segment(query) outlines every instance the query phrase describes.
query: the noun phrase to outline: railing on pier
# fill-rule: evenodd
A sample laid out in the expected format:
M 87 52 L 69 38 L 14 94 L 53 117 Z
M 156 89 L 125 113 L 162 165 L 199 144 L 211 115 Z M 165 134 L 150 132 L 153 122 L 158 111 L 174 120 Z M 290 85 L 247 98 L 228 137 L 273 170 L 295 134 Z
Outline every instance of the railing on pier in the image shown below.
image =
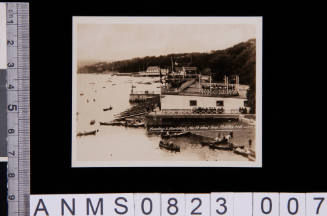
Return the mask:
M 180 115 L 185 114 L 192 114 L 192 109 L 163 109 L 160 111 L 164 114 L 177 114 L 175 115 L 182 114 Z
M 195 114 L 193 115 L 206 114 L 215 114 L 219 115 L 224 114 L 239 114 L 244 113 L 242 114 L 248 113 L 247 109 L 246 108 L 234 109 L 230 109 L 226 110 L 222 108 L 195 108 L 193 109 L 162 109 L 161 112 L 162 114 L 166 114 L 185 115 L 190 115 Z
M 239 92 L 236 90 L 217 89 L 201 89 L 200 93 L 205 95 L 216 96 L 239 96 Z
M 158 92 L 154 91 L 137 91 L 133 90 L 131 93 L 131 94 L 138 95 L 149 95 L 153 94 L 151 95 L 156 94 L 160 94 L 160 92 L 156 91 Z

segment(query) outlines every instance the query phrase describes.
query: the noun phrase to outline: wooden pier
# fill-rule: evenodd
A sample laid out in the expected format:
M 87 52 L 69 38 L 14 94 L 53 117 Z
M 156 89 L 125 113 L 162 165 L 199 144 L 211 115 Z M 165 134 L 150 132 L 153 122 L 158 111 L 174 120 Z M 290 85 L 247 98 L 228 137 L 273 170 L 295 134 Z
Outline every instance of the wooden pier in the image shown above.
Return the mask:
M 160 99 L 160 94 L 158 93 L 151 92 L 145 91 L 143 92 L 132 92 L 130 95 L 129 101 L 132 102 L 143 102 L 153 98 L 158 98 L 159 101 Z
M 221 122 L 232 121 L 239 121 L 239 114 L 196 114 L 190 113 L 186 114 L 178 113 L 169 113 L 159 112 L 155 113 L 153 112 L 146 115 L 146 120 L 145 122 L 147 127 L 158 126 L 166 126 L 187 125 L 199 124 L 200 125 L 217 124 Z

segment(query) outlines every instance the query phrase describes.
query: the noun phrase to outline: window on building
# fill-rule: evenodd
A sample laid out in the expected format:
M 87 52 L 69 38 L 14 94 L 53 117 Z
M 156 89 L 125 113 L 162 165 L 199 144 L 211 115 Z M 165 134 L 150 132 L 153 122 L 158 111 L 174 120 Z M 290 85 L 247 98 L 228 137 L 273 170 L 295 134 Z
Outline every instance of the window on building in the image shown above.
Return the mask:
M 190 106 L 197 106 L 197 101 L 195 100 L 190 100 Z
M 222 100 L 217 100 L 216 105 L 219 106 L 224 106 L 224 101 Z
M 248 101 L 246 99 L 244 102 L 244 107 L 248 107 Z

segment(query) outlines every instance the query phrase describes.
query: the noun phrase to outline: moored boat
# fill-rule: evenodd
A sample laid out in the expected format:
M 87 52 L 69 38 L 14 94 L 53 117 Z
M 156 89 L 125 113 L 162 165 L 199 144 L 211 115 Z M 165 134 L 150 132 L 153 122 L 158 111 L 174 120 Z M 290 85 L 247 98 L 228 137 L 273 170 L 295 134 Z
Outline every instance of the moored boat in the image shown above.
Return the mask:
M 83 136 L 92 135 L 96 135 L 97 130 L 92 130 L 94 131 L 82 132 L 77 133 L 77 136 Z
M 177 132 L 171 133 L 161 134 L 161 138 L 165 138 L 168 139 L 166 138 L 179 137 L 187 136 L 191 135 L 191 132 L 187 132 L 189 131 L 185 132 Z
M 112 106 L 108 107 L 110 108 L 104 108 L 103 111 L 105 111 L 112 110 Z
M 131 122 L 133 123 L 129 123 L 124 126 L 131 127 L 145 127 L 145 123 L 143 122 Z
M 233 148 L 233 144 L 231 143 L 227 143 L 225 144 L 210 144 L 209 147 L 211 149 L 215 149 L 222 150 L 231 151 L 235 148 Z
M 170 151 L 180 152 L 180 147 L 172 143 L 174 142 L 170 141 L 166 143 L 165 143 L 162 141 L 159 142 L 159 147 L 162 148 L 166 149 Z
M 232 151 L 236 154 L 243 155 L 241 156 L 248 157 L 249 159 L 251 158 L 255 158 L 255 152 L 252 150 L 247 148 L 243 148 L 243 149 L 238 147 L 236 148 Z
M 213 145 L 224 144 L 224 145 L 228 144 L 228 141 L 224 140 L 219 141 L 217 140 L 210 140 L 208 141 L 202 141 L 199 143 L 203 146 L 208 146 Z
M 124 126 L 126 123 L 126 121 L 113 121 L 111 122 L 100 122 L 100 125 L 115 126 Z
M 233 151 L 236 155 L 237 154 L 241 155 L 245 157 L 247 157 L 250 153 L 248 150 L 248 149 L 235 148 Z

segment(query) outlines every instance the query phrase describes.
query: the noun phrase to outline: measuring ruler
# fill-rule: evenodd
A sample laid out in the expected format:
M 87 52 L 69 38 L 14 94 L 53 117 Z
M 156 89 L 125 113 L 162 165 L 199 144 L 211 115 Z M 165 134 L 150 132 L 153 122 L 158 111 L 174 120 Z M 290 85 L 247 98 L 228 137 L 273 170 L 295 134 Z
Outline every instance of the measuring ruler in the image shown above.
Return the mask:
M 7 92 L 7 132 L 8 170 L 8 216 L 17 215 L 21 216 L 29 215 L 30 176 L 30 84 L 29 51 L 29 3 L 6 3 L 7 53 L 7 78 L 6 82 Z

